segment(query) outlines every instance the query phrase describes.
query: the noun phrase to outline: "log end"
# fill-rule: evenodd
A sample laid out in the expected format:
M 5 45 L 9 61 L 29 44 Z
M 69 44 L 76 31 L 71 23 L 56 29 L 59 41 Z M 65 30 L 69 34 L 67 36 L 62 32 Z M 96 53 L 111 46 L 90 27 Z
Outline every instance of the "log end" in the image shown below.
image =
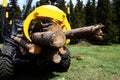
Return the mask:
M 40 54 L 41 52 L 41 47 L 36 45 L 34 45 L 29 49 L 29 53 L 36 55 Z
M 57 53 L 58 54 L 54 54 L 53 57 L 53 62 L 57 63 L 56 64 L 60 63 L 61 59 L 61 56 Z
M 66 37 L 63 31 L 56 31 L 54 35 L 52 37 L 51 43 L 49 43 L 53 46 L 58 47 L 64 46 L 66 41 Z
M 59 50 L 60 54 L 64 55 L 67 51 L 66 48 L 67 47 L 63 47 L 59 48 Z

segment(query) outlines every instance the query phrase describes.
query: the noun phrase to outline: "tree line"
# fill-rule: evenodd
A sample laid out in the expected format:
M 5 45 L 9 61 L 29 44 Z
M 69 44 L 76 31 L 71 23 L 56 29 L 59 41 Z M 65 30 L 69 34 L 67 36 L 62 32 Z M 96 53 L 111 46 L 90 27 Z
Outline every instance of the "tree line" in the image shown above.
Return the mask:
M 72 0 L 70 0 L 69 4 L 67 5 L 71 7 L 71 22 L 72 28 L 91 25 L 102 23 L 101 24 L 105 25 L 104 29 L 103 27 L 104 36 L 103 34 L 104 38 L 105 39 L 101 42 L 105 44 L 114 43 L 120 43 L 120 7 L 119 3 L 120 5 L 120 0 L 98 0 L 98 2 L 95 1 L 97 0 L 87 0 L 87 2 L 84 6 L 82 0 L 77 0 L 77 4 L 75 5 L 73 5 Z
M 87 0 L 86 4 L 83 4 L 83 0 L 75 0 L 78 2 L 75 4 L 73 4 L 72 0 L 69 0 L 69 1 L 67 4 L 65 0 L 50 0 L 52 1 L 56 1 L 55 5 L 61 9 L 65 12 L 67 13 L 67 7 L 70 7 L 70 18 L 69 22 L 70 22 L 72 28 L 76 28 L 86 26 L 93 25 L 101 23 L 102 24 L 106 26 L 103 29 L 104 36 L 104 40 L 102 41 L 100 42 L 104 44 L 115 43 L 120 43 L 120 7 L 119 3 L 120 5 L 120 0 L 96 0 L 98 1 L 94 0 Z M 16 3 L 16 4 L 13 3 L 13 1 L 17 1 L 18 0 L 10 0 L 10 4 L 8 4 L 8 9 L 11 14 L 16 18 L 20 17 L 20 16 L 22 12 L 22 11 L 17 3 L 17 2 Z M 31 11 L 35 9 L 35 7 L 39 6 L 43 4 L 49 4 L 49 0 L 40 0 L 40 1 L 36 3 L 37 4 L 30 8 Z M 14 6 L 10 8 L 9 5 L 12 4 L 14 5 Z M 97 42 L 99 41 L 93 40 L 90 41 Z M 15 7 L 15 6 L 17 6 L 16 10 Z M 23 8 L 24 10 L 24 5 Z M 16 12 L 14 11 L 17 10 Z M 15 12 L 14 14 L 12 13 Z M 0 10 L 1 13 L 1 9 Z M 43 2 L 45 3 L 42 3 Z M 1 5 L 0 7 L 1 8 Z M 1 17 L 0 18 L 1 20 Z M 1 16 L 1 14 L 0 15 Z

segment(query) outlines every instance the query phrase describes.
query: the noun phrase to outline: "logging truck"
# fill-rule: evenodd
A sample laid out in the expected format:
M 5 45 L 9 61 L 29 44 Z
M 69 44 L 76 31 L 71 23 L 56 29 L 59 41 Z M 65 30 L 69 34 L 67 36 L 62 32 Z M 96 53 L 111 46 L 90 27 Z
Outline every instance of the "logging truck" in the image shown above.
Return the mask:
M 10 80 L 10 77 L 13 76 L 14 72 L 15 65 L 18 64 L 25 63 L 23 64 L 30 63 L 31 65 L 36 64 L 37 64 L 40 66 L 48 66 L 52 67 L 55 71 L 66 72 L 69 68 L 71 60 L 70 57 L 70 53 L 66 45 L 70 43 L 70 39 L 75 38 L 80 39 L 84 39 L 92 37 L 93 38 L 102 39 L 102 30 L 101 30 L 103 26 L 102 24 L 95 25 L 84 27 L 73 29 L 71 29 L 71 27 L 67 18 L 67 15 L 62 10 L 57 7 L 53 5 L 45 5 L 39 6 L 27 15 L 28 9 L 29 8 L 32 1 L 33 0 L 28 0 L 27 4 L 23 13 L 21 16 L 21 19 L 16 19 L 12 18 L 12 22 L 10 25 L 10 22 L 11 20 L 8 21 L 8 17 L 6 17 L 6 0 L 3 0 L 2 7 L 2 18 L 1 33 L 3 41 L 3 45 L 1 49 L 0 50 L 0 80 Z

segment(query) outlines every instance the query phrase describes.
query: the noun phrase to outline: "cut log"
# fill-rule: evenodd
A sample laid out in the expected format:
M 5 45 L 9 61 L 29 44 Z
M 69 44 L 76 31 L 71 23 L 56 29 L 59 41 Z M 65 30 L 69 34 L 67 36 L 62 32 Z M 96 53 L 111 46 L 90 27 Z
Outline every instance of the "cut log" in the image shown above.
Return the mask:
M 103 39 L 102 34 L 103 34 L 101 28 L 105 26 L 101 24 L 100 25 L 96 25 L 84 27 L 79 28 L 70 30 L 69 31 L 65 31 L 66 38 L 69 39 L 75 38 L 78 39 L 84 39 L 93 38 L 93 37 L 98 39 L 101 40 Z
M 57 53 L 58 54 L 54 54 L 53 57 L 53 63 L 54 61 L 57 65 L 58 62 L 59 64 L 61 60 L 61 56 Z
M 46 50 L 47 58 L 54 62 L 55 63 L 60 63 L 61 59 L 61 55 L 58 53 L 60 53 L 58 49 L 53 47 L 49 47 L 48 49 L 48 47 L 45 49 Z M 44 50 L 43 50 L 43 51 L 44 51 Z
M 33 42 L 42 46 L 47 46 L 60 47 L 64 45 L 65 45 L 66 39 L 66 37 L 63 31 L 59 30 L 60 31 L 48 32 L 38 32 L 31 34 L 31 38 Z
M 60 54 L 64 55 L 67 51 L 66 47 L 64 46 L 62 47 L 60 47 L 59 50 Z
M 22 34 L 17 34 L 16 36 L 20 38 L 23 38 L 25 36 Z
M 54 23 L 50 26 L 49 25 L 49 30 L 47 31 L 55 31 L 62 30 L 60 26 Z
M 41 47 L 35 44 L 31 43 L 28 42 L 23 39 L 18 37 L 12 36 L 13 41 L 14 40 L 25 49 L 28 50 L 29 53 L 37 55 L 38 53 L 39 55 L 41 51 Z

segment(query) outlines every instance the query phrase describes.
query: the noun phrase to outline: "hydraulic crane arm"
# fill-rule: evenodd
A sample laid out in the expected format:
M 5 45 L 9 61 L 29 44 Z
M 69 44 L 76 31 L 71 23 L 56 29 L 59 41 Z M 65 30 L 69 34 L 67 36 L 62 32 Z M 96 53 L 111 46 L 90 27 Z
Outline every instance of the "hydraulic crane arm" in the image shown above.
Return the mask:
M 7 0 L 3 0 L 2 3 L 2 13 L 1 11 L 2 16 L 2 20 L 1 33 L 3 38 L 4 32 L 5 28 L 4 30 L 5 26 L 4 28 L 5 22 L 6 12 Z

